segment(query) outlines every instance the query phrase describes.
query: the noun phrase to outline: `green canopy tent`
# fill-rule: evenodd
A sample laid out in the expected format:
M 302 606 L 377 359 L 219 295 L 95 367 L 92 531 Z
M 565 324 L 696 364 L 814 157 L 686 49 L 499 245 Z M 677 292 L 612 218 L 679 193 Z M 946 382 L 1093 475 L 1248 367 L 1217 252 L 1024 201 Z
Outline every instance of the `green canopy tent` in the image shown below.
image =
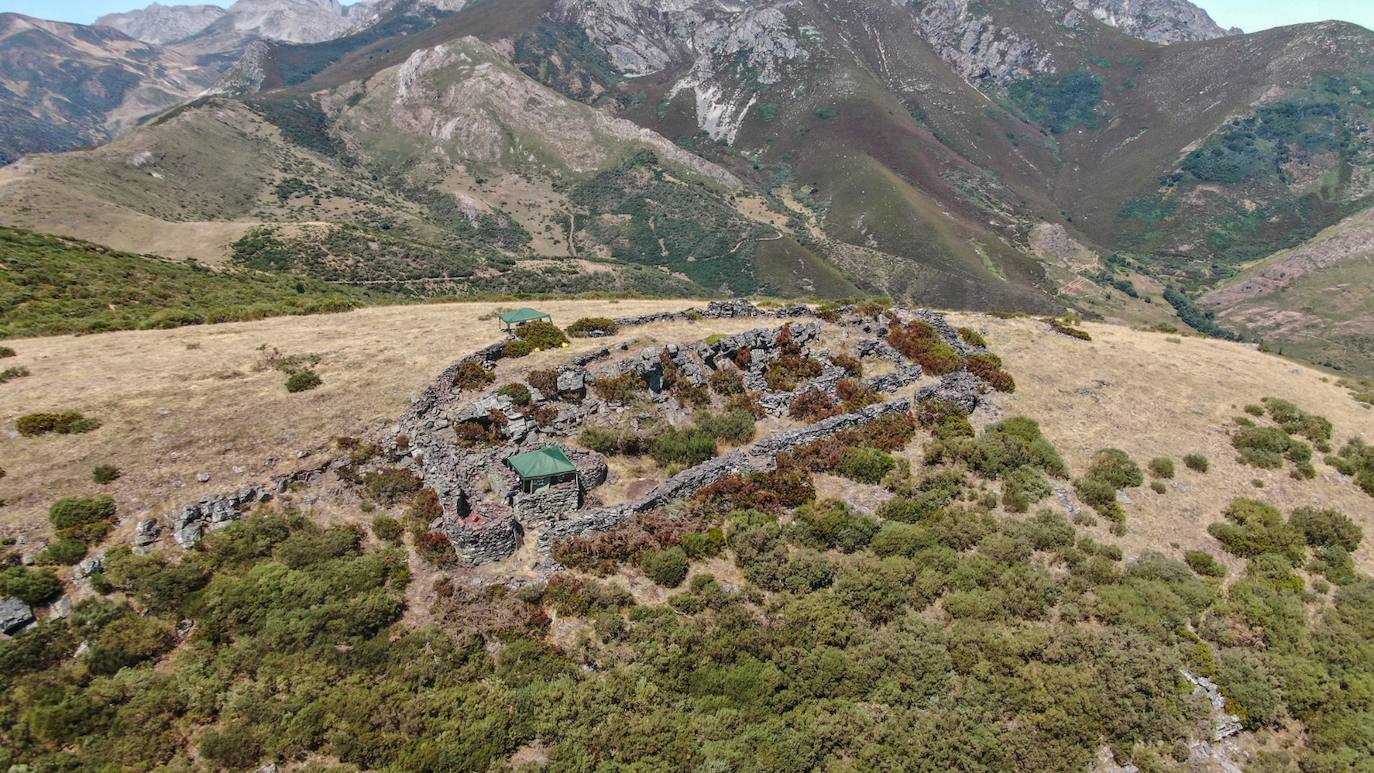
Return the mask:
M 520 308 L 499 313 L 499 320 L 504 330 L 509 331 L 515 327 L 532 321 L 539 320 L 551 321 L 551 316 L 544 312 L 529 308 Z
M 506 459 L 506 464 L 517 473 L 520 479 L 522 490 L 529 493 L 549 485 L 570 480 L 575 476 L 577 471 L 575 466 L 561 449 L 553 445 L 539 450 L 515 455 Z

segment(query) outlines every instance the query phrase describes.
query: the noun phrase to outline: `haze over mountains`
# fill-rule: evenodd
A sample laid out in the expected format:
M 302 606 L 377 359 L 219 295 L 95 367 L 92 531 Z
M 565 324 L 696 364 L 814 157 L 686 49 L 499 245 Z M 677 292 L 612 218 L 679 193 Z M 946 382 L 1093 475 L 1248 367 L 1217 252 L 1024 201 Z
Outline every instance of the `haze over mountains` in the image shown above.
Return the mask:
M 228 8 L 155 5 L 83 27 L 0 16 L 0 108 L 6 116 L 0 162 L 39 152 L 0 170 L 0 221 L 126 249 L 356 282 L 395 283 L 414 291 L 502 291 L 612 287 L 650 292 L 886 293 L 905 301 L 940 306 L 1045 312 L 1074 308 L 1091 315 L 1241 334 L 1316 361 L 1369 372 L 1374 363 L 1368 212 L 1374 197 L 1374 33 L 1351 24 L 1322 23 L 1240 34 L 1183 0 L 810 0 L 726 2 L 715 0 L 383 0 L 344 7 L 330 0 L 243 0 Z

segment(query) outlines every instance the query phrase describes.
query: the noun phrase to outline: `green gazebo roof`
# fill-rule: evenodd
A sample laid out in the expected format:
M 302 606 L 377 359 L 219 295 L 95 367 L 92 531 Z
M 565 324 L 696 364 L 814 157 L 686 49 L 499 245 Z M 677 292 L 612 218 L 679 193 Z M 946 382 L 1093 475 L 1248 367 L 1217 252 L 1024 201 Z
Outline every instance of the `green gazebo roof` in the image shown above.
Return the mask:
M 548 318 L 550 315 L 544 312 L 529 308 L 519 308 L 513 310 L 502 312 L 498 315 L 500 320 L 507 325 L 527 322 L 540 319 Z
M 553 445 L 540 450 L 520 454 L 507 458 L 507 464 L 524 480 L 534 480 L 576 472 L 576 467 L 561 449 Z

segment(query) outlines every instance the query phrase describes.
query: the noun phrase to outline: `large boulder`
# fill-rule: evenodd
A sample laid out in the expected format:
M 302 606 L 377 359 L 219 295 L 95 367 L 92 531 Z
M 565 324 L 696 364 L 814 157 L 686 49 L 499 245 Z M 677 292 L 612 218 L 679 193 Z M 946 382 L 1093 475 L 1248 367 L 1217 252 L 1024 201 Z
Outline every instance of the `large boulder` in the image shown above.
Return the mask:
M 7 634 L 12 634 L 33 623 L 35 618 L 29 605 L 17 598 L 11 597 L 0 598 L 0 632 Z

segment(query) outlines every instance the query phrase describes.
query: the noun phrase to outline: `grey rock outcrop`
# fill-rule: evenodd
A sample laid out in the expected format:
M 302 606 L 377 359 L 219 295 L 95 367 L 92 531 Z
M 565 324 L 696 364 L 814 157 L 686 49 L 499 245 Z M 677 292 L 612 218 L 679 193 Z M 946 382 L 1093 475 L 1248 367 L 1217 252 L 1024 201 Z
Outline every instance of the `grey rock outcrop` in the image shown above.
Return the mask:
M 200 542 L 206 532 L 223 527 L 240 519 L 244 510 L 253 504 L 270 498 L 272 494 L 264 489 L 255 487 L 246 487 L 235 492 L 215 497 L 203 499 L 193 505 L 186 507 L 173 522 L 172 530 L 175 541 L 183 548 L 189 548 Z
M 939 383 L 923 387 L 917 392 L 916 399 L 917 404 L 929 399 L 949 401 L 957 405 L 966 413 L 972 413 L 981 402 L 983 392 L 986 388 L 982 381 L 966 371 L 959 371 L 943 377 Z
M 0 598 L 0 632 L 7 634 L 15 633 L 32 623 L 35 619 L 32 610 L 28 604 L 17 598 L 11 597 Z
M 1069 0 L 1075 9 L 1130 36 L 1156 43 L 1165 44 L 1209 40 L 1241 33 L 1239 29 L 1225 29 L 1216 23 L 1205 10 L 1186 0 Z
M 201 31 L 227 14 L 225 9 L 215 5 L 165 5 L 155 2 L 142 9 L 121 13 L 106 14 L 96 19 L 95 25 L 116 29 L 134 39 L 156 44 L 164 44 L 184 39 Z

